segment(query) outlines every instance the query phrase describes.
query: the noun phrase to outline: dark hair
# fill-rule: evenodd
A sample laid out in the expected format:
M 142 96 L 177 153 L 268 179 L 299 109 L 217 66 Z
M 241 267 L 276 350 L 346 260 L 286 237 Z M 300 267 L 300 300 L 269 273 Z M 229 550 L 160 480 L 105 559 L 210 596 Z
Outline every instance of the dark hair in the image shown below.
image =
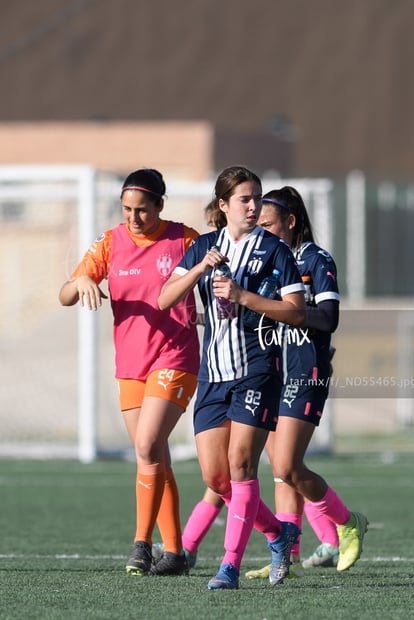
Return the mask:
M 206 205 L 204 210 L 207 217 L 210 212 L 211 216 L 210 220 L 213 226 L 218 229 L 223 227 L 227 225 L 227 218 L 225 214 L 217 205 L 217 201 L 213 199 Z
M 301 196 L 295 188 L 289 186 L 285 186 L 280 189 L 267 192 L 263 197 L 263 204 L 272 204 L 281 220 L 285 221 L 291 213 L 295 215 L 295 225 L 293 230 L 292 247 L 296 249 L 304 242 L 310 241 L 314 243 L 314 237 L 310 220 L 305 205 Z
M 237 186 L 242 183 L 248 181 L 252 181 L 258 184 L 260 188 L 262 187 L 260 178 L 253 172 L 242 166 L 233 166 L 225 169 L 221 172 L 216 181 L 215 188 L 215 198 L 214 200 L 218 206 L 219 199 L 226 201 L 228 201 L 234 192 Z
M 121 198 L 124 191 L 130 189 L 140 190 L 149 196 L 147 197 L 159 204 L 166 191 L 166 187 L 162 176 L 160 172 L 154 169 L 147 169 L 145 168 L 134 171 L 127 176 L 123 184 L 121 192 Z

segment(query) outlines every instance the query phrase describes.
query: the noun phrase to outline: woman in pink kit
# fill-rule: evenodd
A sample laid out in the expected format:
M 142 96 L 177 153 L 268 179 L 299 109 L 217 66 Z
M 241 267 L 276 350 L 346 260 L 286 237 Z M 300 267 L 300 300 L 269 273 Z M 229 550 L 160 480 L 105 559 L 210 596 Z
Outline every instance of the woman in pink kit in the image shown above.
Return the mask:
M 136 495 L 136 530 L 132 552 L 126 567 L 128 573 L 136 575 L 179 575 L 188 573 L 188 564 L 182 548 L 178 490 L 171 465 L 168 438 L 195 393 L 199 363 L 199 344 L 196 329 L 196 312 L 194 296 L 191 290 L 182 302 L 167 310 L 160 310 L 157 302 L 162 286 L 198 235 L 196 231 L 182 224 L 160 219 L 166 188 L 162 175 L 154 169 L 140 169 L 128 175 L 122 187 L 121 198 L 124 223 L 99 235 L 61 290 L 58 298 L 64 307 L 78 303 L 91 310 L 97 310 L 106 296 L 98 285 L 107 278 L 114 320 L 113 334 L 115 349 L 116 375 L 119 384 L 120 404 L 127 430 L 135 449 L 137 462 Z M 156 562 L 151 556 L 152 534 L 156 521 L 163 539 L 164 553 Z

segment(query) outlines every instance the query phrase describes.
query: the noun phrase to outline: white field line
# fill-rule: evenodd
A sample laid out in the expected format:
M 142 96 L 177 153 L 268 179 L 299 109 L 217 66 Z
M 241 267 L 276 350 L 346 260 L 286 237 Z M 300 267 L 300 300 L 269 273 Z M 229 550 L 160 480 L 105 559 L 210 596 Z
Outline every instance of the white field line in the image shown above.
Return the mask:
M 126 555 L 108 554 L 104 555 L 98 554 L 91 555 L 87 554 L 23 554 L 10 553 L 6 554 L 0 554 L 0 559 L 20 560 L 36 559 L 43 560 L 47 559 L 56 560 L 84 560 L 88 561 L 101 560 L 126 560 Z M 358 560 L 358 562 L 369 562 L 373 563 L 390 562 L 399 563 L 414 562 L 414 557 L 390 556 L 378 556 L 368 557 L 365 555 Z M 269 560 L 269 556 L 248 557 L 249 561 L 265 562 Z M 199 556 L 197 561 L 208 561 L 217 560 L 217 557 L 209 556 Z

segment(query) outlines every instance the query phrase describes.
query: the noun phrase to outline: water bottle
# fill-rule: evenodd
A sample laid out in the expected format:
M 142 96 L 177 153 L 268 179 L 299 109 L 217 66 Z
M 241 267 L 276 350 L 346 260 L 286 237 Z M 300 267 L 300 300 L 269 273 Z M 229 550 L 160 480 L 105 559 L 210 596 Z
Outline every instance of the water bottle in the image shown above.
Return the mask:
M 305 302 L 309 305 L 313 304 L 314 299 L 312 289 L 312 280 L 311 275 L 307 274 L 302 276 L 302 281 L 305 287 Z
M 235 305 L 234 303 L 227 299 L 222 297 L 216 297 L 217 316 L 219 320 L 227 319 L 231 319 L 236 316 Z M 214 269 L 214 276 L 222 276 L 227 278 L 232 279 L 232 275 L 231 271 L 229 267 L 226 263 L 223 263 Z
M 278 269 L 274 269 L 271 275 L 264 278 L 257 291 L 257 294 L 270 299 L 276 299 L 278 295 L 278 290 L 280 287 L 280 272 Z M 244 315 L 244 325 L 252 329 L 256 329 L 259 325 L 262 316 L 263 315 L 254 311 L 249 308 L 245 308 Z M 261 325 L 268 326 L 273 325 L 276 321 L 264 317 Z

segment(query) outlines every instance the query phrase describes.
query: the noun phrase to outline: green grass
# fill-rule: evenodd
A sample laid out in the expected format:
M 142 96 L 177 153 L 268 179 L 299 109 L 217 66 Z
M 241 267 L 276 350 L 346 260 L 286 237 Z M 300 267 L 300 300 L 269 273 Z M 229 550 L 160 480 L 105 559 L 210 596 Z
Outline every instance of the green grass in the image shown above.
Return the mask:
M 134 489 L 135 467 L 133 463 L 117 461 L 100 461 L 88 466 L 66 461 L 27 462 L 0 461 L 0 619 L 95 619 L 183 620 L 211 618 L 215 620 L 314 619 L 372 619 L 388 617 L 396 619 L 412 617 L 414 606 L 414 549 L 412 524 L 414 503 L 413 459 L 411 455 L 388 453 L 308 458 L 308 464 L 323 475 L 352 509 L 360 510 L 368 515 L 370 524 L 361 560 L 346 574 L 338 574 L 335 569 L 309 570 L 302 580 L 286 581 L 283 585 L 271 588 L 267 581 L 248 581 L 242 577 L 239 591 L 208 591 L 207 582 L 217 571 L 223 552 L 224 520 L 214 525 L 200 549 L 197 566 L 188 577 L 139 578 L 126 575 L 124 568 L 134 533 Z M 181 493 L 181 512 L 184 521 L 203 491 L 198 462 L 188 461 L 174 464 Z M 245 555 L 242 571 L 261 566 L 270 560 L 263 537 L 254 531 Z M 260 476 L 263 498 L 273 507 L 273 485 L 269 466 L 263 461 Z M 306 522 L 302 539 L 302 556 L 310 554 L 318 543 Z

